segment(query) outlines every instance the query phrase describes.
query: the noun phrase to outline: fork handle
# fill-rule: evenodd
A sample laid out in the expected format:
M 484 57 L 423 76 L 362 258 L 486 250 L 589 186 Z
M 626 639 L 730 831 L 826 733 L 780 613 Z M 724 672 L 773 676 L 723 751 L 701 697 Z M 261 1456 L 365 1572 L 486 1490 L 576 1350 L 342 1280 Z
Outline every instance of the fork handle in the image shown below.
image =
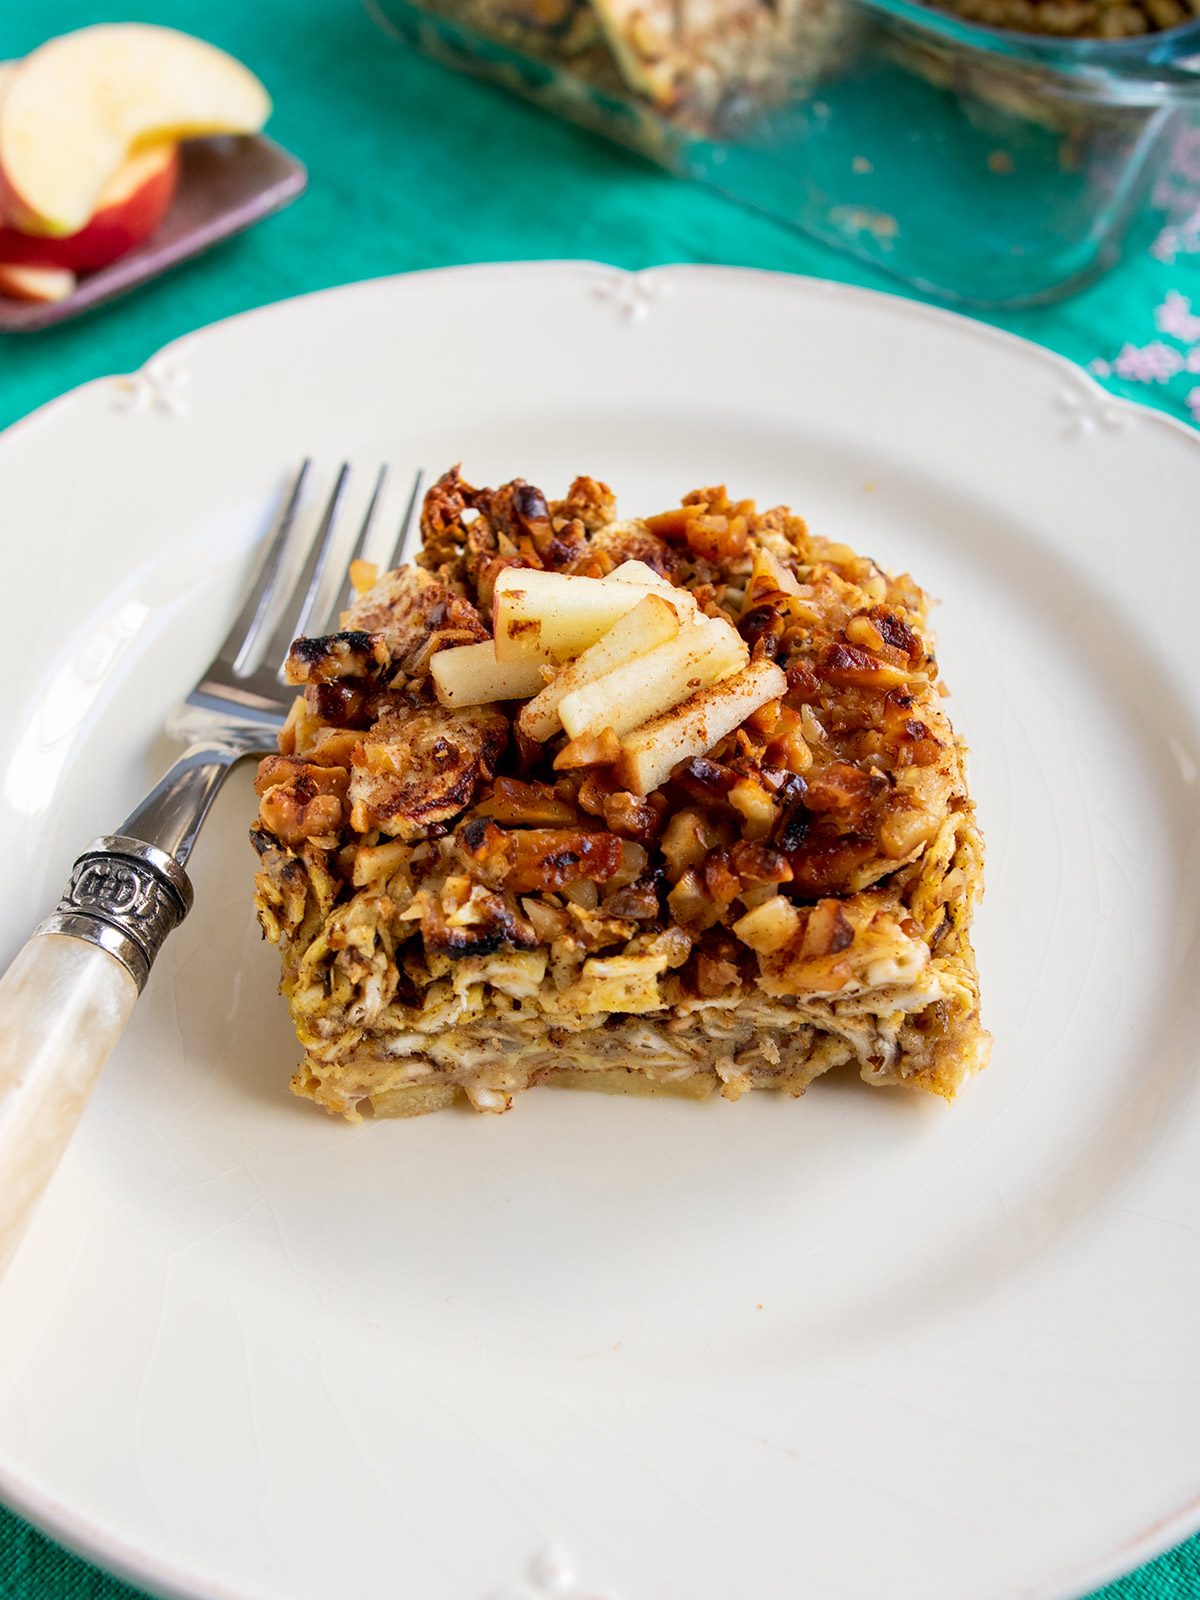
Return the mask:
M 96 1082 L 126 1024 L 138 994 L 138 984 L 122 961 L 102 946 L 60 933 L 31 937 L 0 981 L 0 1273 L 7 1267 L 37 1203 L 59 1163 Z
M 95 1084 L 123 1030 L 161 943 L 191 908 L 191 888 L 183 868 L 172 855 L 142 840 L 119 834 L 97 838 L 75 862 L 70 885 L 55 914 L 40 926 L 0 981 L 0 1273 L 5 1268 L 72 1135 Z
M 192 889 L 183 867 L 208 808 L 233 764 L 264 743 L 262 731 L 250 728 L 208 738 L 188 749 L 126 822 L 123 833 L 94 840 L 74 864 L 70 885 L 53 916 L 41 924 L 0 982 L 0 1275 L 8 1264 L 41 1195 L 57 1167 L 97 1081 L 126 1024 L 163 940 L 191 909 Z

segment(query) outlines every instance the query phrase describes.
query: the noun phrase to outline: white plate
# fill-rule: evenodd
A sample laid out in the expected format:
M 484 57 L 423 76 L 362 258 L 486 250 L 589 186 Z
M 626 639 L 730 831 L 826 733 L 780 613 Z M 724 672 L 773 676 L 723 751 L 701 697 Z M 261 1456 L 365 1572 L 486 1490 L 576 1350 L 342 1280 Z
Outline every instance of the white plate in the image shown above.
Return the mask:
M 760 1095 L 701 1106 L 533 1093 L 502 1119 L 458 1114 L 351 1128 L 286 1095 L 296 1049 L 250 909 L 250 775 L 229 785 L 193 859 L 197 910 L 168 948 L 0 1297 L 0 1492 L 51 1532 L 154 1591 L 209 1600 L 570 1600 L 1037 1600 L 1079 1595 L 1187 1534 L 1200 1520 L 1200 1218 L 1196 944 L 1200 439 L 1159 415 L 1111 400 L 1060 359 L 975 323 L 863 291 L 745 271 L 675 267 L 633 277 L 585 263 L 460 269 L 356 285 L 247 314 L 177 342 L 134 379 L 89 384 L 0 440 L 7 571 L 3 929 L 7 955 L 54 899 L 77 848 L 118 821 L 170 753 L 156 729 L 213 649 L 280 485 L 304 452 L 359 464 L 362 494 L 380 458 L 394 462 L 393 519 L 413 468 L 461 462 L 475 482 L 521 474 L 557 493 L 580 471 L 615 484 L 626 512 L 649 512 L 710 481 L 803 510 L 817 530 L 912 571 L 941 598 L 941 654 L 991 850 L 978 944 L 994 1063 L 954 1106 L 824 1079 L 800 1102 Z

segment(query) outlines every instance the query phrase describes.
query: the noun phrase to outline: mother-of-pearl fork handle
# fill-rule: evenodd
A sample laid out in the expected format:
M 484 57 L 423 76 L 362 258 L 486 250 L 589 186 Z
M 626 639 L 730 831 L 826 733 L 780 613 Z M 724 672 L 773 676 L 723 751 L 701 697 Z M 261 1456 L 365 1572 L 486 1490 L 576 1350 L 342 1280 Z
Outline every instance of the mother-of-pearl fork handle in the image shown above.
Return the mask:
M 30 939 L 0 982 L 0 1273 L 7 1266 L 33 1211 L 65 1151 L 94 1086 L 128 1020 L 139 992 L 134 978 L 121 960 L 99 945 L 61 934 L 46 934 Z
M 95 1083 L 119 1039 L 163 940 L 188 912 L 193 894 L 181 861 L 166 849 L 125 834 L 97 838 L 75 862 L 70 884 L 55 913 L 39 927 L 0 982 L 0 1274 L 4 1270 L 79 1121 Z

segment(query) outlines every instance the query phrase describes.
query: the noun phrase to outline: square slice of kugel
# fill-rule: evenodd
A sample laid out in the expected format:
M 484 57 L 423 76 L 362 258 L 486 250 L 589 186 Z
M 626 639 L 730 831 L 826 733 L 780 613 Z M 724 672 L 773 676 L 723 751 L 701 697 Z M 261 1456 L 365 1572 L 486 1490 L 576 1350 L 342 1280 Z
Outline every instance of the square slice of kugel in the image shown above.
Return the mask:
M 413 1116 L 465 1098 L 478 1110 L 505 1111 L 517 1092 L 540 1084 L 695 1097 L 768 1088 L 799 1095 L 819 1073 L 851 1063 L 869 1084 L 915 1086 L 949 1098 L 988 1058 L 969 925 L 982 888 L 983 853 L 958 743 L 944 709 L 923 591 L 847 548 L 809 535 L 800 517 L 701 488 L 658 517 L 621 521 L 607 486 L 581 477 L 558 502 L 518 479 L 496 490 L 472 488 L 452 469 L 426 495 L 418 565 L 370 578 L 333 636 L 296 641 L 287 678 L 300 689 L 274 755 L 258 769 L 256 911 L 283 958 L 283 987 L 304 1056 L 291 1087 L 333 1113 Z

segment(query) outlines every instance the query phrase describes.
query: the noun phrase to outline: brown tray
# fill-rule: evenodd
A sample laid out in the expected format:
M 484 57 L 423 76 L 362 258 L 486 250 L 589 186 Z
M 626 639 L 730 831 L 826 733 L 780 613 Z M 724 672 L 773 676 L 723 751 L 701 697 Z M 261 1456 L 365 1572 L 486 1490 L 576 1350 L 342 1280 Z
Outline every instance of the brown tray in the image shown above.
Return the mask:
M 32 303 L 0 296 L 0 332 L 34 331 L 58 324 L 127 293 L 179 263 L 197 255 L 293 202 L 308 186 L 305 165 L 264 135 L 211 137 L 183 143 L 179 184 L 167 215 L 154 234 L 119 260 L 82 278 L 72 295 L 55 303 Z

